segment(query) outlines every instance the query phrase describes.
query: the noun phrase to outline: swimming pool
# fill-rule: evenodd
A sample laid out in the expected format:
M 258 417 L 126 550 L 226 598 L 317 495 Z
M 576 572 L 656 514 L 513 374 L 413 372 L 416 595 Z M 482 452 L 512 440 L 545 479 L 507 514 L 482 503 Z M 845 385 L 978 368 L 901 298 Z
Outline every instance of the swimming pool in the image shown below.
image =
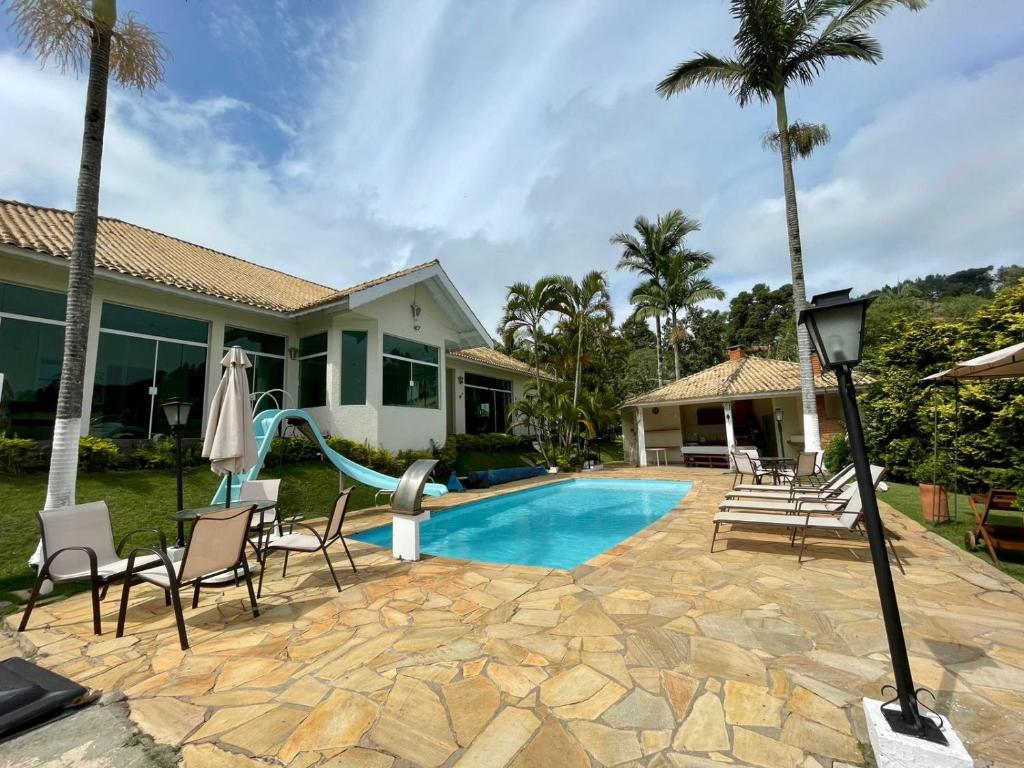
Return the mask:
M 606 551 L 665 515 L 690 491 L 692 482 L 595 479 L 574 479 L 473 502 L 435 515 L 421 526 L 421 551 L 428 554 L 488 562 L 571 569 Z M 351 538 L 385 547 L 391 547 L 391 525 L 355 534 Z

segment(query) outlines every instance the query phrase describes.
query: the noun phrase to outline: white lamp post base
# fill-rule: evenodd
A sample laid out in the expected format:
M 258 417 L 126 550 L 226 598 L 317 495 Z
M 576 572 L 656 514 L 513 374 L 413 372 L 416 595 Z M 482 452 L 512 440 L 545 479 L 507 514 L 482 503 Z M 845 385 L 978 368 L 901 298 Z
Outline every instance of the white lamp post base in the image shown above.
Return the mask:
M 392 522 L 393 558 L 405 561 L 418 561 L 420 557 L 420 523 L 430 519 L 430 511 L 425 511 L 415 515 L 405 515 L 393 514 Z
M 948 741 L 947 746 L 911 736 L 894 732 L 883 714 L 881 701 L 865 698 L 863 703 L 871 745 L 879 768 L 970 768 L 975 764 L 946 717 L 942 717 L 942 732 Z M 889 707 L 898 710 L 898 705 L 894 704 Z

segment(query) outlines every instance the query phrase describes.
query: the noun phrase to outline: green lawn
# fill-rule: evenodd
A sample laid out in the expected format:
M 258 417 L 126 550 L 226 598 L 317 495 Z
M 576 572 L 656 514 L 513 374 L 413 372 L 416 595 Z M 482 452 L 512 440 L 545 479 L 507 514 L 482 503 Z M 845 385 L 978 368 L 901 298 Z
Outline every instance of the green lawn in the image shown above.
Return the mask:
M 105 500 L 112 516 L 116 544 L 124 533 L 141 528 L 162 528 L 171 544 L 175 538 L 175 524 L 168 518 L 176 506 L 175 478 L 173 470 L 137 470 L 87 474 L 79 475 L 77 501 Z M 3 532 L 0 536 L 0 600 L 22 602 L 10 592 L 30 588 L 35 572 L 27 566 L 27 560 L 35 548 L 38 535 L 37 510 L 42 508 L 45 497 L 46 476 L 37 474 L 18 477 L 0 476 L 0 497 L 3 501 Z M 330 465 L 313 463 L 263 469 L 261 479 L 282 478 L 280 509 L 283 516 L 321 517 L 326 514 L 338 492 L 338 474 Z M 209 504 L 220 479 L 205 467 L 185 470 L 185 507 Z M 350 510 L 372 506 L 374 489 L 357 485 Z M 58 589 L 68 592 L 78 589 L 74 584 Z
M 973 528 L 974 522 L 967 496 L 960 494 L 958 502 L 958 519 L 936 525 L 925 522 L 921 509 L 920 492 L 916 485 L 889 483 L 889 491 L 880 494 L 879 498 L 904 514 L 920 523 L 930 530 L 952 542 L 961 549 L 965 548 L 964 534 Z M 1024 559 L 1010 560 L 1002 559 L 997 568 L 1020 581 L 1024 581 Z M 991 559 L 983 547 L 972 553 L 991 564 Z M 1006 516 L 1006 523 L 1018 522 L 1022 519 L 1019 514 Z M 954 496 L 950 494 L 949 500 L 950 516 L 954 514 Z M 994 515 L 990 518 L 996 523 L 1002 520 Z

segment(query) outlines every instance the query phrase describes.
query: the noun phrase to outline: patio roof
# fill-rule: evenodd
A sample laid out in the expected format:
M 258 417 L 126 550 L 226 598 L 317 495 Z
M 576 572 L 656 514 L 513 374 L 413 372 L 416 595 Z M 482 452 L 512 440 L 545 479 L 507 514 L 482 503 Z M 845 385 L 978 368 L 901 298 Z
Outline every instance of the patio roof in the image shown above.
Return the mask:
M 482 346 L 447 352 L 448 357 L 533 377 L 535 376 L 535 370 L 533 366 L 493 349 Z M 541 371 L 540 375 L 542 379 L 549 381 L 556 381 L 555 377 L 545 371 Z
M 620 407 L 726 401 L 777 396 L 800 394 L 800 372 L 798 363 L 754 356 L 747 356 L 724 362 L 625 401 Z M 828 372 L 815 375 L 815 390 L 821 393 L 838 391 L 835 374 Z M 858 388 L 870 385 L 875 380 L 867 374 L 854 372 L 854 382 Z

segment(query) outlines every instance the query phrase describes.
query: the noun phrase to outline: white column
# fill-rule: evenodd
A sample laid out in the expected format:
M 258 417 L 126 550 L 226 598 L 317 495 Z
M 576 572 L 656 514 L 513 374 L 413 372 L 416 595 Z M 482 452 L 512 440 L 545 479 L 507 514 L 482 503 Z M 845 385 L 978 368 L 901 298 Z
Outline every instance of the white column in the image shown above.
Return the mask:
M 775 419 L 775 412 L 778 407 L 776 399 L 772 397 L 771 401 L 772 409 L 772 422 L 775 426 L 776 438 L 776 445 L 777 455 L 781 457 L 785 456 L 785 449 L 782 431 L 782 419 Z
M 732 407 L 731 402 L 725 401 L 723 405 L 726 433 L 727 447 L 729 454 L 729 465 L 731 469 L 734 465 L 732 454 L 736 449 L 736 443 L 734 431 Z
M 453 416 L 453 425 L 455 434 L 464 434 L 466 431 L 466 420 L 465 387 L 464 383 L 465 369 L 456 364 L 452 366 L 453 374 L 453 390 L 448 394 L 452 398 Z M 464 380 L 460 384 L 460 378 Z
M 636 412 L 637 443 L 638 457 L 638 465 L 645 468 L 648 464 L 647 459 L 646 444 L 643 412 L 643 407 L 637 407 Z

